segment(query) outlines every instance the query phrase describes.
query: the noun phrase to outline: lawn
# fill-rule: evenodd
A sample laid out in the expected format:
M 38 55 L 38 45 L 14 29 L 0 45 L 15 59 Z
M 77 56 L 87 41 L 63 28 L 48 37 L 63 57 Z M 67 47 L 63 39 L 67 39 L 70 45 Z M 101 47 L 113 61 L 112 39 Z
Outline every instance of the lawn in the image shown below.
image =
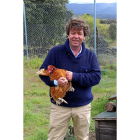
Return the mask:
M 36 73 L 38 70 L 44 59 L 45 58 L 39 58 L 38 57 L 27 60 L 24 58 L 24 87 L 24 107 L 23 111 L 24 125 L 24 140 L 46 140 L 47 138 L 47 133 L 49 128 L 49 124 L 50 108 L 51 104 L 49 96 L 49 87 L 42 82 L 39 77 Z M 92 119 L 94 117 L 105 110 L 105 104 L 110 101 L 108 101 L 108 98 L 113 95 L 116 94 L 116 66 L 114 65 L 111 66 L 107 65 L 102 68 L 101 67 L 102 75 L 101 80 L 99 84 L 91 89 L 94 96 L 94 100 L 92 101 L 91 122 L 90 128 L 90 132 L 96 131 L 95 130 L 95 123 Z M 70 125 L 72 125 L 72 121 L 71 120 Z

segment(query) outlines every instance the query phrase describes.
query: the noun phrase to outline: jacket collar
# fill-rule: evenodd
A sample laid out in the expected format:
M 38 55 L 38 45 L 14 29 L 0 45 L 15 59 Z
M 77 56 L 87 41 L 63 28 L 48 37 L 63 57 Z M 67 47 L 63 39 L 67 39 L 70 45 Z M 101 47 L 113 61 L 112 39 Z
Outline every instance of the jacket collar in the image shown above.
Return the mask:
M 70 48 L 69 43 L 69 39 L 67 39 L 65 43 L 65 48 L 72 54 L 73 54 Z M 83 41 L 82 44 L 82 50 L 80 54 L 79 54 L 77 58 L 83 56 L 85 52 L 85 45 Z

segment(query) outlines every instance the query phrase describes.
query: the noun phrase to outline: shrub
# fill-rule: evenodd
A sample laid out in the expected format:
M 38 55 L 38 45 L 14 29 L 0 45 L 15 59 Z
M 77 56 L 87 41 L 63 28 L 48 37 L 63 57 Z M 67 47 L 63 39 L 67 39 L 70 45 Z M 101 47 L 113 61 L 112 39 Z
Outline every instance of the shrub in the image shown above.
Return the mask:
M 109 29 L 109 34 L 111 39 L 114 40 L 116 39 L 116 24 L 114 23 L 112 23 L 109 28 L 108 31 Z

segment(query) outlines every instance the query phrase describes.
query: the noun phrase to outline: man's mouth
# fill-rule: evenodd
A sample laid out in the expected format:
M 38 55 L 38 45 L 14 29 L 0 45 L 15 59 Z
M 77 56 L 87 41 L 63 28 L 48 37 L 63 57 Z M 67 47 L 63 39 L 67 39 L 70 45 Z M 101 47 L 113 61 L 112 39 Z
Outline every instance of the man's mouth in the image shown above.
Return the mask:
M 75 43 L 80 42 L 77 40 L 73 40 Z

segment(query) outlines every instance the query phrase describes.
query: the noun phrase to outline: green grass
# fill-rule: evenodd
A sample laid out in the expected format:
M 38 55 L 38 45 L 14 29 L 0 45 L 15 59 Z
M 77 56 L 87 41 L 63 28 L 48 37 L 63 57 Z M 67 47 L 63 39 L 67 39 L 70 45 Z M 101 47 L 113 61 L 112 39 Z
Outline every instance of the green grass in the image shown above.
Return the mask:
M 44 60 L 44 58 L 39 58 L 35 57 L 35 58 L 30 59 L 27 61 L 25 57 L 24 60 L 24 107 L 23 111 L 24 125 L 24 140 L 46 140 L 47 138 L 47 134 L 49 127 L 50 108 L 51 104 L 49 94 L 49 87 L 42 82 L 39 77 L 36 73 L 38 69 Z M 105 110 L 105 104 L 109 102 L 108 98 L 113 95 L 116 94 L 116 66 L 115 64 L 111 65 L 109 64 L 105 64 L 101 70 L 102 75 L 100 83 L 92 88 L 92 92 L 94 96 L 94 99 L 91 104 L 92 105 L 91 118 L 90 132 L 95 131 L 95 123 L 93 119 L 92 118 L 94 117 Z M 69 140 L 75 139 L 70 137 L 72 136 L 69 136 Z M 70 124 L 71 125 L 73 125 L 71 119 Z

